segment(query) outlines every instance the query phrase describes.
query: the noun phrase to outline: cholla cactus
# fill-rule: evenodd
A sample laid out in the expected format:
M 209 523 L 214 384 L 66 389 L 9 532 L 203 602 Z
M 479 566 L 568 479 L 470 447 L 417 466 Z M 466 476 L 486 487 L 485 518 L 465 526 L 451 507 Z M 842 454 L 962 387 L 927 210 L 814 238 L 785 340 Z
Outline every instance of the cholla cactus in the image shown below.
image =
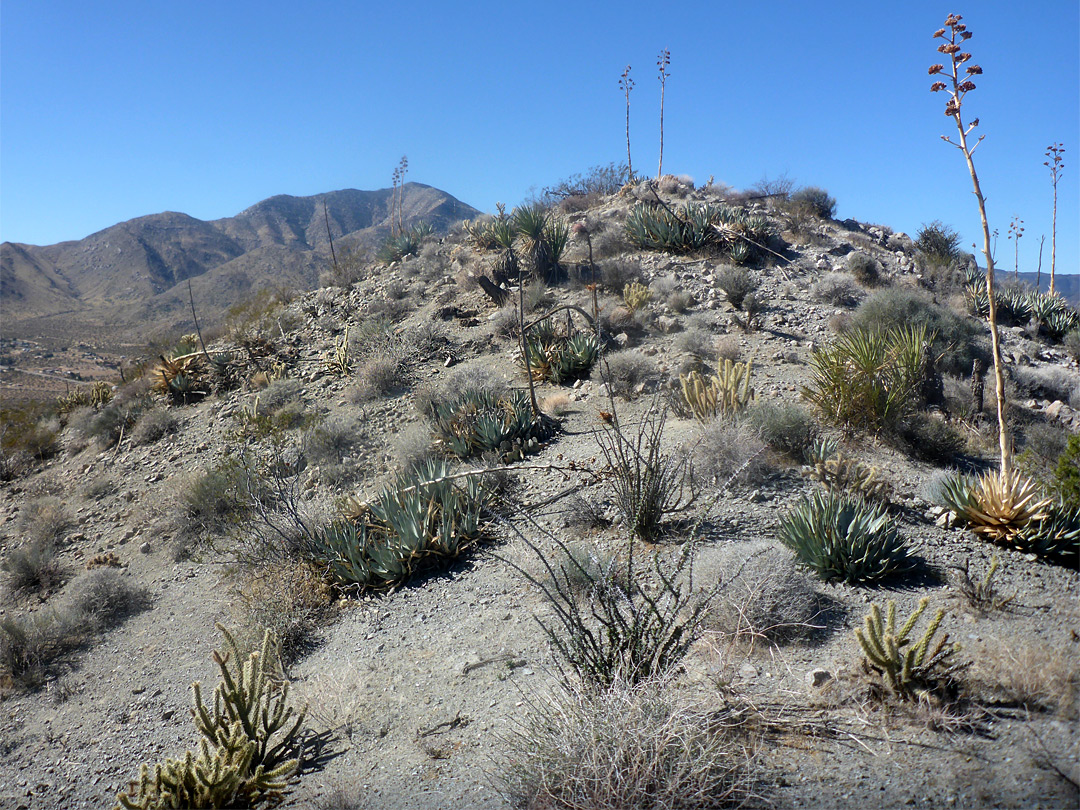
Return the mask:
M 680 375 L 681 390 L 684 402 L 694 416 L 701 421 L 706 421 L 720 414 L 730 415 L 742 411 L 754 397 L 754 392 L 750 385 L 752 362 L 740 363 L 725 359 L 716 375 L 706 379 L 697 371 L 693 371 L 688 375 Z
M 933 37 L 945 40 L 937 50 L 949 58 L 949 68 L 940 63 L 929 66 L 928 75 L 945 77 L 947 81 L 935 80 L 930 87 L 932 92 L 946 91 L 948 95 L 944 113 L 953 119 L 957 127 L 959 142 L 954 142 L 947 136 L 941 136 L 944 141 L 958 148 L 964 155 L 973 184 L 973 188 L 979 207 L 983 232 L 983 250 L 987 268 L 986 281 L 989 319 L 994 360 L 1001 468 L 1003 474 L 1007 474 L 1011 467 L 1011 443 L 1005 419 L 1005 386 L 997 324 L 994 283 L 994 264 L 984 198 L 973 160 L 973 153 L 984 136 L 979 137 L 974 145 L 969 145 L 968 137 L 979 124 L 978 117 L 965 127 L 962 115 L 962 109 L 965 97 L 977 87 L 971 78 L 984 72 L 979 65 L 969 63 L 973 54 L 962 50 L 962 44 L 972 37 L 960 15 L 949 14 L 943 28 L 936 30 Z
M 958 645 L 948 645 L 948 634 L 943 635 L 931 651 L 931 645 L 946 612 L 942 609 L 938 611 L 917 643 L 913 643 L 910 634 L 918 620 L 927 608 L 929 597 L 922 597 L 918 606 L 898 631 L 896 627 L 896 603 L 889 600 L 885 621 L 876 602 L 865 619 L 865 628 L 856 630 L 855 635 L 864 653 L 866 667 L 883 675 L 894 693 L 904 699 L 915 697 L 936 681 L 956 670 L 956 666 L 950 666 L 950 659 L 959 649 Z
M 623 301 L 627 308 L 631 313 L 636 312 L 643 307 L 648 304 L 651 299 L 652 295 L 651 291 L 643 284 L 639 282 L 632 282 L 625 285 L 623 291 Z

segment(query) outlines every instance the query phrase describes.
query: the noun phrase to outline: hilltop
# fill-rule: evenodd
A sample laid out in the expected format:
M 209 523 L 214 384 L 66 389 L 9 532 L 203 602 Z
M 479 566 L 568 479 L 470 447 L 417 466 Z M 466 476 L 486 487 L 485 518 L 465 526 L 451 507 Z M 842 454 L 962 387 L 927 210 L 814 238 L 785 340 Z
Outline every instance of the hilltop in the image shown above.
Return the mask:
M 556 796 L 577 772 L 612 806 L 670 806 L 691 796 L 686 781 L 651 804 L 615 795 L 635 777 L 661 792 L 679 775 L 704 791 L 699 806 L 810 807 L 1063 807 L 1076 805 L 1080 616 L 1071 481 L 1080 481 L 1077 313 L 1015 289 L 1002 323 L 1011 422 L 1022 472 L 1060 507 L 1061 533 L 1032 539 L 1033 517 L 995 547 L 943 505 L 954 474 L 994 470 L 996 441 L 991 374 L 981 401 L 972 391 L 972 365 L 987 361 L 988 327 L 978 316 L 978 272 L 961 254 L 928 256 L 917 239 L 879 224 L 833 220 L 825 192 L 764 198 L 668 178 L 570 194 L 515 218 L 476 216 L 437 235 L 409 229 L 352 277 L 308 292 L 280 290 L 223 327 L 204 355 L 189 343 L 175 348 L 156 392 L 147 378 L 65 399 L 56 413 L 15 426 L 5 439 L 0 496 L 0 557 L 5 563 L 0 642 L 5 757 L 0 764 L 0 804 L 29 808 L 107 806 L 140 768 L 197 747 L 189 685 L 201 680 L 206 699 L 219 677 L 210 652 L 224 648 L 215 621 L 234 629 L 246 651 L 268 627 L 279 644 L 292 702 L 308 704 L 305 762 L 286 790 L 285 808 L 492 808 L 562 806 Z M 605 608 L 642 616 L 651 600 L 684 656 L 644 656 L 662 675 L 640 687 L 591 684 L 565 657 L 582 626 L 595 630 Z M 832 347 L 892 324 L 927 327 L 912 361 L 918 370 L 886 415 L 873 396 L 849 408 L 872 363 L 840 376 L 836 409 L 821 406 L 821 360 Z M 783 519 L 829 491 L 844 493 L 860 517 L 891 528 L 841 576 L 822 576 L 780 541 Z M 868 664 L 856 636 L 872 606 L 895 601 L 901 622 L 927 600 L 917 637 L 940 609 L 941 660 L 897 690 Z M 320 204 L 297 203 L 300 210 L 267 228 L 202 229 L 205 256 L 225 257 L 224 241 L 318 244 Z M 446 542 L 399 558 L 377 557 L 411 531 Z M 69 293 L 40 254 L 26 253 L 57 286 L 44 305 Z M 530 337 L 530 386 L 519 347 L 522 321 Z M 436 491 L 426 476 L 460 475 Z

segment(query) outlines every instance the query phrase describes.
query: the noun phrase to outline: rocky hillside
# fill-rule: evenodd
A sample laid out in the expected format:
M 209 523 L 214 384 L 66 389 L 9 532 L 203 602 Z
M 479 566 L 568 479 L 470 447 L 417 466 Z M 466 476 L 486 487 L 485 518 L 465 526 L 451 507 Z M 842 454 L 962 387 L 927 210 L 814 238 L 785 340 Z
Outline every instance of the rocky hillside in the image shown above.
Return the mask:
M 994 527 L 963 507 L 976 474 L 996 470 L 993 376 L 971 375 L 988 357 L 988 327 L 977 316 L 979 274 L 882 225 L 832 220 L 822 194 L 759 200 L 665 178 L 503 219 L 477 219 L 442 238 L 420 235 L 397 261 L 364 265 L 354 281 L 277 299 L 229 326 L 205 356 L 179 348 L 158 377 L 69 396 L 53 414 L 9 426 L 2 438 L 0 656 L 0 805 L 18 808 L 107 807 L 140 771 L 198 749 L 191 682 L 208 702 L 220 675 L 211 653 L 228 647 L 216 623 L 232 630 L 245 661 L 268 629 L 274 644 L 266 697 L 308 709 L 294 743 L 273 759 L 281 784 L 252 783 L 250 769 L 236 772 L 249 801 L 277 793 L 293 808 L 728 807 L 1074 807 L 1078 800 L 1080 341 L 1073 312 L 1017 292 L 1003 328 L 1009 421 L 1026 490 Z M 229 244 L 318 244 L 318 214 L 299 202 L 291 215 L 244 212 L 245 227 L 214 230 Z M 914 653 L 906 670 L 864 640 L 879 631 L 880 646 Z M 838 352 L 860 344 L 879 354 L 862 363 Z M 906 642 L 898 625 L 922 609 Z
M 181 213 L 165 212 L 120 223 L 83 239 L 46 246 L 5 243 L 0 247 L 0 299 L 3 303 L 5 329 L 22 320 L 76 312 L 89 321 L 107 311 L 111 319 L 126 326 L 163 318 L 187 305 L 187 280 L 197 280 L 198 304 L 211 315 L 256 289 L 283 284 L 299 289 L 311 289 L 330 261 L 327 227 L 344 246 L 361 244 L 371 247 L 379 236 L 389 231 L 393 190 L 363 191 L 349 189 L 306 197 L 280 195 L 266 199 L 231 217 L 206 222 Z M 439 190 L 417 183 L 406 183 L 400 210 L 406 223 L 424 219 L 439 230 L 476 214 L 474 209 Z

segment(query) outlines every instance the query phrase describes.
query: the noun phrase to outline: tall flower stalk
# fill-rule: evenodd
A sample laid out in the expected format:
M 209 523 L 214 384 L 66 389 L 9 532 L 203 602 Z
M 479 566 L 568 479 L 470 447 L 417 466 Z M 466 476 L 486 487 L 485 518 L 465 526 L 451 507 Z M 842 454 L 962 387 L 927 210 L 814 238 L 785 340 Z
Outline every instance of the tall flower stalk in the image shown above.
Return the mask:
M 1022 237 L 1024 232 L 1023 221 L 1018 216 L 1014 215 L 1009 228 L 1009 234 L 1008 239 L 1015 240 L 1014 261 L 1014 283 L 1018 281 L 1018 259 L 1019 241 Z
M 626 125 L 627 163 L 628 173 L 627 182 L 633 180 L 633 175 L 630 145 L 630 93 L 634 86 L 635 82 L 630 76 L 631 65 L 627 65 L 619 80 L 619 86 L 624 92 L 626 104 Z
M 983 74 L 981 66 L 968 64 L 973 54 L 963 51 L 961 44 L 973 37 L 959 14 L 949 14 L 943 26 L 932 37 L 946 40 L 937 48 L 938 52 L 948 57 L 950 63 L 948 68 L 942 64 L 933 64 L 928 70 L 929 75 L 943 77 L 931 85 L 931 92 L 946 91 L 948 98 L 944 112 L 957 125 L 958 143 L 947 136 L 941 136 L 943 140 L 959 149 L 965 157 L 980 212 L 983 236 L 990 330 L 995 374 L 998 427 L 1002 477 L 1008 476 L 1011 469 L 1011 444 L 1005 417 L 1005 398 L 1004 377 L 998 329 L 994 287 L 995 271 L 990 242 L 990 233 L 983 194 L 973 160 L 973 153 L 985 136 L 979 136 L 973 145 L 969 145 L 968 137 L 979 124 L 978 117 L 965 126 L 962 114 L 965 95 L 977 88 L 971 77 Z
M 1050 159 L 1043 164 L 1050 168 L 1053 190 L 1053 210 L 1051 266 L 1049 291 L 1052 296 L 1055 292 L 1056 238 L 1057 192 L 1057 186 L 1061 171 L 1064 165 L 1062 155 L 1065 150 L 1061 142 L 1049 146 L 1045 154 Z
M 663 133 L 664 105 L 666 84 L 666 80 L 670 75 L 667 69 L 670 63 L 670 50 L 666 48 L 660 52 L 657 62 L 661 87 L 660 126 L 660 150 L 657 180 L 662 176 L 663 150 L 664 140 Z

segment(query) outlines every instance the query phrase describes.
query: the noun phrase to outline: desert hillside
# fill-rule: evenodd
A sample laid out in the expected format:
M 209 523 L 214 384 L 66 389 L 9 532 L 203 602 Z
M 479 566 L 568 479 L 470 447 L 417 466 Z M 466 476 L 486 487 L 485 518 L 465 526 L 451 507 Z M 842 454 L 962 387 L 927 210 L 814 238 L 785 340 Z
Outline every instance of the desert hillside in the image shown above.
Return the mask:
M 0 434 L 0 806 L 29 809 L 128 806 L 282 806 L 300 809 L 794 807 L 1068 808 L 1077 806 L 1080 661 L 1080 316 L 1065 301 L 1006 283 L 998 292 L 1007 428 L 1016 474 L 1002 479 L 984 277 L 948 229 L 906 235 L 881 224 L 834 220 L 835 202 L 822 189 L 740 191 L 667 176 L 658 181 L 555 187 L 533 206 L 480 217 L 445 193 L 408 183 L 402 225 L 390 231 L 386 193 L 341 192 L 309 198 L 271 198 L 232 218 L 204 224 L 174 213 L 142 218 L 78 242 L 44 248 L 4 245 L 4 281 L 45 312 L 146 298 L 145 316 L 186 304 L 186 281 L 220 284 L 232 273 L 289 280 L 224 317 L 213 340 L 163 347 L 157 367 L 73 388 L 46 411 L 9 413 Z M 380 233 L 379 255 L 328 275 L 323 197 L 336 235 Z

